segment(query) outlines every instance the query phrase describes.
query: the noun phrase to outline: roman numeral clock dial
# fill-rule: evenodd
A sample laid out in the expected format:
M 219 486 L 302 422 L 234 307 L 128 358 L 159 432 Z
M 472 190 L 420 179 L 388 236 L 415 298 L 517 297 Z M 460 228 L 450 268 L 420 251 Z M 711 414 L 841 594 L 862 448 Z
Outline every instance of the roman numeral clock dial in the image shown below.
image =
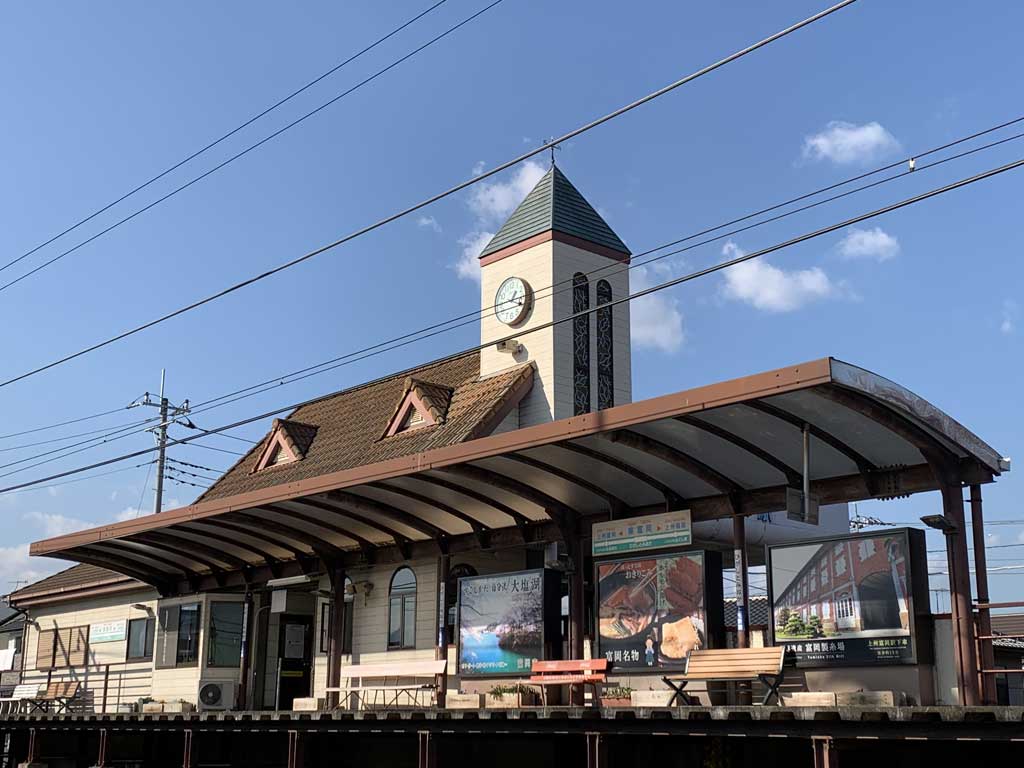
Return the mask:
M 509 277 L 500 284 L 495 296 L 494 307 L 495 315 L 500 322 L 510 326 L 515 326 L 521 323 L 526 319 L 532 304 L 532 290 L 526 281 L 518 277 Z

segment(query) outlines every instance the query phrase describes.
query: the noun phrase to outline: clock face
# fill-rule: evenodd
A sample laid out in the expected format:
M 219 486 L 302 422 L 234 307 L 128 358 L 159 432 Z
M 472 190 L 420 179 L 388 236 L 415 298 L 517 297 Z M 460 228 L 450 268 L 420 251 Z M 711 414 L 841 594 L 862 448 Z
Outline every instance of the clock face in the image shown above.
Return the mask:
M 528 283 L 519 277 L 509 277 L 500 284 L 495 296 L 494 307 L 495 315 L 499 321 L 511 326 L 522 322 L 528 313 L 531 305 L 532 297 L 532 292 Z

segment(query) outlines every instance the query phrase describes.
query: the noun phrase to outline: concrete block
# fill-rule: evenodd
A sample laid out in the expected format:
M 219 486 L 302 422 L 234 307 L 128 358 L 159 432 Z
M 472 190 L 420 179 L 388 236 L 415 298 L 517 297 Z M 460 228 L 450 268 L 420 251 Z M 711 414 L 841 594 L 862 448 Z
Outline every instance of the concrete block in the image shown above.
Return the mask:
M 445 702 L 446 709 L 483 709 L 483 695 L 479 693 L 469 693 L 447 692 Z
M 785 706 L 808 707 L 833 707 L 837 706 L 837 694 L 830 692 L 793 692 L 793 693 L 782 693 L 782 701 Z
M 669 706 L 674 692 L 667 689 L 665 690 L 635 690 L 631 692 L 631 706 L 636 707 L 664 707 Z
M 295 698 L 292 705 L 293 711 L 320 711 L 324 709 L 325 703 L 325 699 L 320 697 L 306 697 L 304 698 Z
M 906 702 L 906 694 L 902 691 L 888 690 L 886 691 L 871 691 L 839 692 L 835 694 L 837 706 L 878 707 L 885 707 L 904 706 Z

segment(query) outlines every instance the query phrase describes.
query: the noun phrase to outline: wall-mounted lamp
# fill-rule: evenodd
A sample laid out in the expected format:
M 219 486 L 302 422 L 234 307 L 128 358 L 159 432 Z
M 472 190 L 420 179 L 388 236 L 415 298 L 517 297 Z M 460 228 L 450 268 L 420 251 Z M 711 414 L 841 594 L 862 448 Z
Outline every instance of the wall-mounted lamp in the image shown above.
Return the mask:
M 948 519 L 945 515 L 937 514 L 933 515 L 927 515 L 920 518 L 922 522 L 928 527 L 939 531 L 946 535 L 951 535 L 957 532 L 957 526 Z

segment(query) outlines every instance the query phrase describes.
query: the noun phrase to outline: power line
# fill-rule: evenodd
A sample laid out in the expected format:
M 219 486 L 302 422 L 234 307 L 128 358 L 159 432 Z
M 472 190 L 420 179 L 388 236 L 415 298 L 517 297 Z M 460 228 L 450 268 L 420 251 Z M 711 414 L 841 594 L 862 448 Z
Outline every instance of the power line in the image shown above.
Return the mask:
M 190 446 L 195 447 L 202 448 L 213 451 L 238 457 L 244 457 L 246 454 L 217 447 L 204 444 L 197 441 L 197 437 L 206 437 L 204 436 L 198 436 L 191 439 Z
M 183 466 L 206 471 L 223 474 L 226 470 L 212 468 L 202 465 L 195 464 L 170 457 L 167 457 L 167 461 Z
M 853 225 L 909 206 L 1024 166 L 1024 158 L 1017 160 L 868 212 L 747 254 L 742 255 L 661 283 L 591 308 L 570 314 L 565 317 L 543 323 L 533 328 L 506 337 L 470 347 L 435 360 L 420 367 L 435 365 L 475 352 L 498 343 L 527 335 L 637 299 L 761 257 Z M 284 412 L 289 412 L 336 395 L 332 393 L 278 408 L 205 431 L 203 435 L 174 439 L 168 445 L 187 444 L 201 437 L 235 429 Z M 154 449 L 144 449 L 101 461 L 82 467 L 0 489 L 1 493 L 35 485 L 151 453 Z
M 96 479 L 115 474 L 129 471 L 149 465 L 150 467 L 156 461 L 149 461 L 126 467 L 119 468 L 108 471 L 62 481 L 60 482 L 48 484 L 45 488 L 49 488 Z M 33 491 L 44 490 L 44 488 L 37 487 L 24 489 L 12 492 L 14 494 L 24 493 Z
M 0 267 L 0 272 L 16 264 L 118 204 L 131 197 L 177 169 L 211 149 L 307 90 L 381 44 L 448 1 L 440 0 L 433 5 L 408 20 L 374 42 L 258 113 L 236 127 L 139 185 L 16 258 Z
M 192 414 L 200 413 L 220 407 L 363 360 L 475 323 L 490 307 L 476 310 L 308 367 L 192 405 Z M 716 236 L 697 243 L 644 260 L 637 259 L 784 206 L 842 186 L 904 163 L 900 161 L 878 168 L 737 218 L 638 253 L 626 269 L 631 270 L 661 259 L 770 223 L 817 206 L 909 175 L 910 171 L 889 176 L 883 179 Z M 146 430 L 124 431 L 135 423 L 101 436 L 26 458 L 1 466 L 0 469 L 68 450 L 60 455 L 0 476 L 7 476 L 84 451 Z M 1023 121 L 1022 116 L 913 155 L 921 158 Z M 925 165 L 918 166 L 916 173 L 1024 137 L 1022 133 L 989 143 Z M 572 281 L 562 281 L 537 291 L 538 298 L 551 298 L 542 294 L 544 290 L 552 289 L 551 296 L 569 287 Z M 224 433 L 219 436 L 253 444 L 257 442 Z M 590 271 L 588 275 L 596 275 L 611 267 L 603 266 Z M 865 524 L 885 525 L 883 521 L 865 518 Z M 87 446 L 78 450 L 69 450 L 82 445 Z M 229 451 L 236 456 L 245 455 Z M 189 421 L 186 426 L 195 426 Z
M 82 417 L 71 419 L 61 422 L 40 427 L 33 428 L 0 436 L 0 440 L 7 439 L 24 435 L 61 427 L 118 413 L 129 408 L 130 406 L 121 407 Z
M 295 258 L 119 334 L 21 374 L 0 382 L 0 387 L 4 387 L 117 342 L 200 307 L 293 267 L 461 191 L 525 160 L 584 133 L 699 78 L 852 4 L 858 0 L 843 0 L 841 2 L 651 93 L 521 155 L 430 197 Z M 503 0 L 497 0 L 475 15 L 482 13 Z

